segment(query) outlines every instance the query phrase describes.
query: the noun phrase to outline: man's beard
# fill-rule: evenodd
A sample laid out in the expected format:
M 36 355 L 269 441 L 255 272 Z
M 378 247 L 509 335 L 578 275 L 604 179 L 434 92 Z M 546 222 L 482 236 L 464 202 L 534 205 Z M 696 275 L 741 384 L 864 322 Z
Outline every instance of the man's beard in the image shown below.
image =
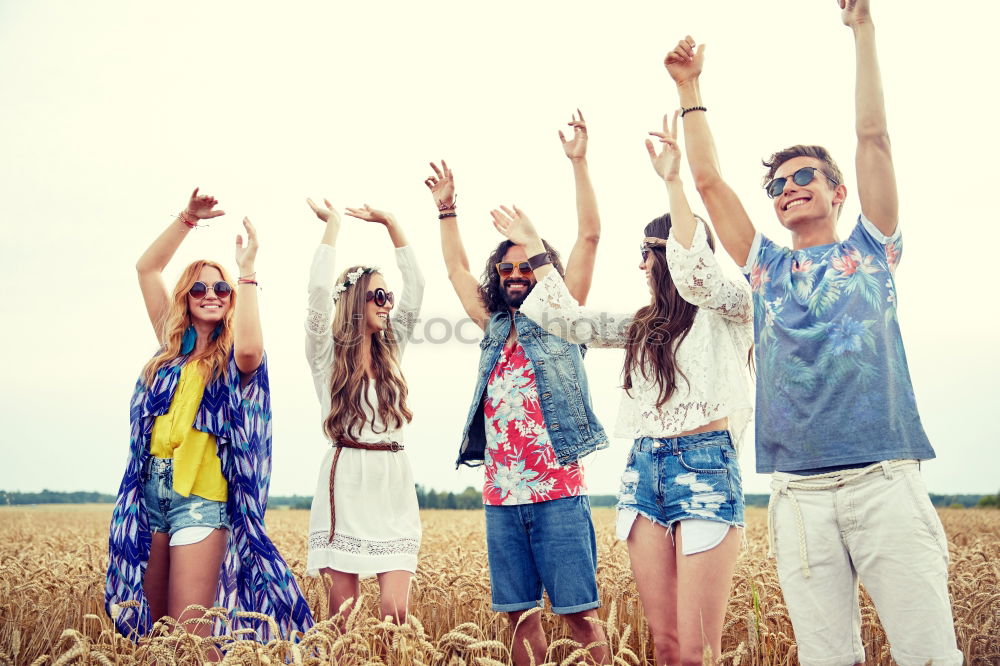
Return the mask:
M 507 279 L 502 284 L 502 293 L 504 300 L 509 307 L 519 308 L 535 286 L 530 281 L 521 279 Z M 526 287 L 523 292 L 513 296 L 509 293 L 507 287 L 512 284 L 522 284 Z

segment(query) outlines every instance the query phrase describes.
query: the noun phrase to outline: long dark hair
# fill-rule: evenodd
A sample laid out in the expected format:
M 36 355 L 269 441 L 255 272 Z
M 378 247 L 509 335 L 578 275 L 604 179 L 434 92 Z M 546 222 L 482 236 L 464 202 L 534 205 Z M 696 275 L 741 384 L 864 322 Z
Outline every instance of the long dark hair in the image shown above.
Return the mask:
M 481 277 L 479 289 L 482 302 L 490 314 L 508 310 L 508 305 L 504 297 L 504 293 L 499 274 L 497 273 L 495 265 L 502 262 L 508 250 L 516 244 L 509 240 L 503 240 L 496 248 L 489 258 Z M 564 272 L 558 253 L 548 242 L 542 239 L 543 245 L 552 258 L 553 267 L 562 276 Z
M 657 409 L 662 407 L 672 395 L 678 386 L 677 375 L 686 378 L 676 365 L 676 352 L 692 326 L 698 307 L 684 300 L 677 291 L 666 261 L 665 247 L 660 246 L 648 247 L 651 262 L 652 303 L 638 310 L 626 334 L 626 352 L 623 372 L 624 388 L 629 392 L 633 386 L 633 373 L 638 371 L 646 381 L 653 379 L 658 387 Z M 644 228 L 645 237 L 667 238 L 672 225 L 670 215 L 666 214 L 655 219 Z M 714 252 L 714 240 L 706 225 L 709 246 Z M 697 224 L 705 224 L 699 219 Z
M 331 332 L 337 351 L 333 360 L 329 385 L 331 397 L 330 410 L 324 420 L 324 431 L 333 442 L 342 437 L 357 438 L 366 421 L 362 400 L 372 411 L 382 420 L 386 432 L 391 428 L 399 428 L 412 420 L 412 413 L 407 406 L 408 388 L 399 363 L 398 345 L 391 327 L 383 331 L 370 334 L 371 347 L 370 364 L 376 389 L 377 405 L 372 405 L 368 395 L 368 367 L 361 362 L 361 348 L 365 334 L 364 321 L 367 294 L 374 272 L 363 273 L 338 299 L 331 324 Z M 345 284 L 348 274 L 363 270 L 364 266 L 356 265 L 344 270 L 334 284 Z

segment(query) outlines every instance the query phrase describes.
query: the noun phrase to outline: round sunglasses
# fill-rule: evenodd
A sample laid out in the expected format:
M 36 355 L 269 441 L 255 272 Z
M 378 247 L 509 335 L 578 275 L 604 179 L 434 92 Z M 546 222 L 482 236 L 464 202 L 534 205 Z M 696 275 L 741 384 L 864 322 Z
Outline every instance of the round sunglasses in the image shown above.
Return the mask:
M 814 180 L 816 172 L 820 171 L 829 181 L 835 185 L 839 185 L 838 181 L 816 167 L 802 167 L 796 171 L 791 175 L 791 179 L 796 185 L 803 186 L 807 185 Z M 781 195 L 789 178 L 781 177 L 770 180 L 764 187 L 768 196 L 773 199 Z
M 210 288 L 219 299 L 227 299 L 231 294 L 233 289 L 231 285 L 224 281 L 218 281 L 211 285 L 201 281 L 196 281 L 191 287 L 188 294 L 194 298 L 200 300 L 204 298 Z
M 373 291 L 366 291 L 366 302 L 370 301 L 374 301 L 376 306 L 381 307 L 385 306 L 387 304 L 394 304 L 394 296 L 393 292 L 387 292 L 382 288 L 377 288 Z

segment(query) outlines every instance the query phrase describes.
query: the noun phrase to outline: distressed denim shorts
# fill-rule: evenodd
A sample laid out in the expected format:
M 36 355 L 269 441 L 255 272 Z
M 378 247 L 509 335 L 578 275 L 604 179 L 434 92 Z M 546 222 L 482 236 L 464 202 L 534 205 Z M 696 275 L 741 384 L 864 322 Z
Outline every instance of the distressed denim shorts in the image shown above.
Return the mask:
M 173 491 L 173 460 L 157 458 L 150 456 L 143 468 L 143 491 L 148 523 L 150 531 L 169 533 L 172 537 L 179 531 L 186 528 L 199 527 L 215 529 L 231 527 L 228 517 L 226 502 L 210 500 L 195 495 L 183 496 Z
M 744 502 L 739 461 L 728 431 L 722 430 L 662 439 L 644 438 L 635 440 L 624 471 L 618 501 L 618 538 L 626 539 L 636 516 L 641 515 L 653 522 L 668 528 L 682 520 L 709 521 L 740 527 L 744 526 Z
M 499 612 L 516 612 L 542 605 L 543 586 L 555 614 L 571 614 L 600 607 L 596 578 L 597 549 L 588 496 L 581 495 L 528 504 L 484 507 L 493 610 Z

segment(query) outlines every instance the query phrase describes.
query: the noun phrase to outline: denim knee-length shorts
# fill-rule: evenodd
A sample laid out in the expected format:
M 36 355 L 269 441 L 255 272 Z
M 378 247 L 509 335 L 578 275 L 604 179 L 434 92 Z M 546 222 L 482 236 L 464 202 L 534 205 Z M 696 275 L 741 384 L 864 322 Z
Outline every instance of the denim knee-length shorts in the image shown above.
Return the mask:
M 543 587 L 549 598 L 555 614 L 571 614 L 600 607 L 596 577 L 597 549 L 588 496 L 581 495 L 527 504 L 503 506 L 484 505 L 493 611 L 510 613 L 529 609 L 542 604 Z
M 623 474 L 617 507 L 619 514 L 619 538 L 627 538 L 627 530 L 638 513 L 655 523 L 669 528 L 679 521 L 691 519 L 713 521 L 740 527 L 744 526 L 744 502 L 738 457 L 728 431 L 721 430 L 664 439 L 643 438 L 635 440 Z

